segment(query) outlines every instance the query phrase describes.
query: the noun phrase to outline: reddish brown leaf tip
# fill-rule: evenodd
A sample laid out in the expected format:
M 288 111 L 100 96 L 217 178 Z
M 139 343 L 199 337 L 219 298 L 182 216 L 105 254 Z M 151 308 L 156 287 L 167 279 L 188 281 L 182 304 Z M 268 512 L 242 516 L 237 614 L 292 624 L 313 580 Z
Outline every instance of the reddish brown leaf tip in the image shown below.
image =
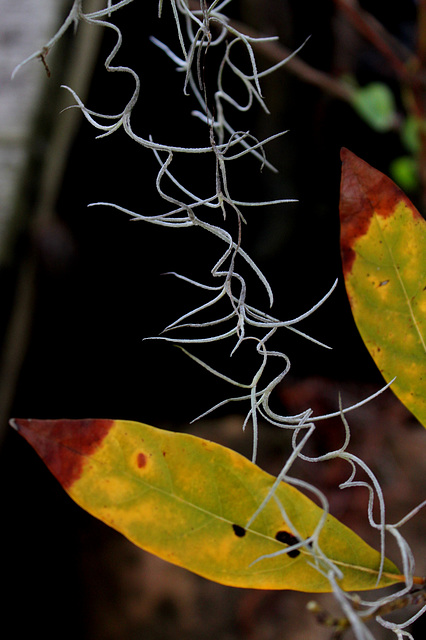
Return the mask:
M 366 233 L 369 227 L 373 214 L 385 217 L 392 215 L 398 202 L 403 201 L 413 210 L 413 206 L 406 196 L 393 181 L 347 149 L 341 148 L 342 171 L 340 193 L 341 246 L 343 269 L 345 274 L 351 271 L 355 255 L 353 248 L 356 241 Z
M 346 148 L 344 147 L 342 147 L 340 153 L 340 157 L 342 162 L 346 161 L 344 160 L 346 159 L 351 156 L 352 156 L 356 155 L 354 154 Z
M 90 455 L 96 451 L 114 424 L 113 420 L 98 419 L 76 420 L 48 420 L 12 419 L 9 424 L 20 433 L 36 451 L 64 488 L 69 488 L 81 475 L 85 463 Z

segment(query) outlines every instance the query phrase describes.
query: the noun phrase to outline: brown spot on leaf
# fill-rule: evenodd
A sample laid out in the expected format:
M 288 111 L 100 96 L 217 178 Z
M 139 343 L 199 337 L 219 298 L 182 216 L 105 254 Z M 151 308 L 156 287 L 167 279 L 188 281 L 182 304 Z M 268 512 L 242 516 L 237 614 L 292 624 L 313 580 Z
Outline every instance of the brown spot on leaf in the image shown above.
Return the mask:
M 100 446 L 114 424 L 113 420 L 96 419 L 78 420 L 36 420 L 16 419 L 11 421 L 11 425 L 29 442 L 61 484 L 66 489 L 79 479 L 89 458 Z
M 147 462 L 147 457 L 143 452 L 139 452 L 137 458 L 137 464 L 138 468 L 143 468 L 146 466 Z

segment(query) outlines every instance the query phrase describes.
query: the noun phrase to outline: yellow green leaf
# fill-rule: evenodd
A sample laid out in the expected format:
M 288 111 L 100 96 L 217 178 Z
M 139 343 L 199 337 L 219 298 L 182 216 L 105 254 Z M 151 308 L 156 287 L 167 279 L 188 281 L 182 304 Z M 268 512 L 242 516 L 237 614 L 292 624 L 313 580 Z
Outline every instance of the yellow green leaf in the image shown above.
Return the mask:
M 262 589 L 289 589 L 312 592 L 331 591 L 328 579 L 312 566 L 314 560 L 310 544 L 297 548 L 293 547 L 313 534 L 323 514 L 321 509 L 291 485 L 280 483 L 276 496 L 300 536 L 300 541 L 283 519 L 283 514 L 275 499 L 271 499 L 252 524 L 246 526 L 276 480 L 238 453 L 215 443 L 190 435 L 170 432 L 135 422 L 106 420 L 15 420 L 10 422 L 35 449 L 71 497 L 84 509 L 120 532 L 137 545 L 166 560 L 222 584 L 239 587 Z M 343 573 L 342 588 L 346 590 L 361 590 L 385 586 L 403 580 L 396 566 L 386 558 L 379 583 L 380 554 L 332 516 L 328 516 L 319 538 L 320 547 Z M 286 549 L 290 552 L 260 559 Z
M 346 288 L 354 318 L 364 342 L 387 383 L 397 378 L 390 388 L 426 428 L 426 222 L 403 192 L 387 177 L 347 150 L 342 149 L 342 174 L 340 204 L 342 261 Z

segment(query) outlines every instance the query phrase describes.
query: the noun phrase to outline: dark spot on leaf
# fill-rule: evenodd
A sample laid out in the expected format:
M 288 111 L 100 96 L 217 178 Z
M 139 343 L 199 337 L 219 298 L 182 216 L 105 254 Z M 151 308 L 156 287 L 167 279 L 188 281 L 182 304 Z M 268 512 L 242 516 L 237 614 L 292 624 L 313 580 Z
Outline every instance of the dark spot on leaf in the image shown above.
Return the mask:
M 276 540 L 285 544 L 290 545 L 295 544 L 299 542 L 298 538 L 292 534 L 286 531 L 278 531 L 275 536 Z
M 142 468 L 146 466 L 147 462 L 147 457 L 144 453 L 140 452 L 137 457 L 137 466 L 140 468 Z
M 278 531 L 275 536 L 276 540 L 290 546 L 298 543 L 299 539 L 292 534 L 286 531 Z M 301 554 L 298 549 L 294 549 L 288 553 L 288 557 L 294 558 Z
M 246 530 L 242 527 L 236 524 L 233 524 L 232 527 L 236 536 L 239 537 L 244 537 L 246 533 Z

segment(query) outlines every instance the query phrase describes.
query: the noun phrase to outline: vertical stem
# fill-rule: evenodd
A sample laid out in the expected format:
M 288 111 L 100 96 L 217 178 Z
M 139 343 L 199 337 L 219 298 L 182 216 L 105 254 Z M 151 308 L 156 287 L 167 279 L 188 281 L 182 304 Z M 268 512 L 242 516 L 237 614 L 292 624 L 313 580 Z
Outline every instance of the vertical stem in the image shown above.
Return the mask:
M 426 0 L 419 0 L 418 7 L 418 15 L 417 22 L 418 26 L 417 43 L 417 51 L 418 57 L 423 69 L 425 67 L 426 59 Z
M 419 0 L 417 22 L 417 55 L 418 59 L 417 80 L 414 80 L 412 87 L 417 110 L 421 121 L 419 133 L 420 144 L 419 157 L 419 175 L 421 187 L 421 197 L 423 213 L 426 214 L 426 84 L 425 80 L 426 68 L 426 0 Z

